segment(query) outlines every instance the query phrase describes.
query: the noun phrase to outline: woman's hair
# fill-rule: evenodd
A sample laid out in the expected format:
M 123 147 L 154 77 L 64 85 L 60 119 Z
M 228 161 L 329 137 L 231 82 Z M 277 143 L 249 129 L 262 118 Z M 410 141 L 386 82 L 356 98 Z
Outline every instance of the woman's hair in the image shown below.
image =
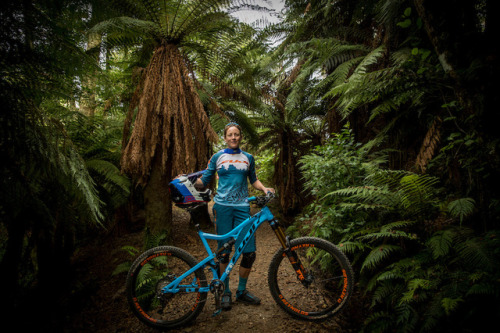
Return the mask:
M 239 125 L 235 122 L 231 122 L 227 124 L 224 129 L 224 139 L 226 136 L 227 130 L 231 127 L 235 127 L 239 130 L 241 137 L 242 135 L 242 130 L 240 126 L 241 125 Z

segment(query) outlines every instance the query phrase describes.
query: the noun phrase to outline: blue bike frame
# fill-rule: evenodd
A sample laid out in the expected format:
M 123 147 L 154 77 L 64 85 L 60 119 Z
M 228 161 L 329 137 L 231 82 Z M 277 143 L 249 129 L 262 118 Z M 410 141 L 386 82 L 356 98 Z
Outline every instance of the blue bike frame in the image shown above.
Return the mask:
M 192 284 L 188 285 L 179 285 L 182 280 L 199 269 L 208 265 L 211 269 L 213 273 L 213 280 L 218 279 L 223 282 L 228 276 L 242 253 L 248 241 L 255 233 L 258 228 L 263 222 L 268 221 L 273 227 L 274 221 L 274 217 L 268 207 L 264 206 L 261 211 L 250 217 L 228 233 L 223 235 L 219 235 L 208 233 L 198 230 L 199 236 L 208 254 L 208 256 L 197 264 L 163 288 L 162 292 L 167 293 L 190 292 L 206 292 L 210 291 L 210 286 L 204 287 L 200 287 L 195 278 Z M 230 238 L 238 240 L 242 230 L 250 225 L 248 231 L 239 243 L 227 267 L 220 277 L 214 260 L 217 254 L 212 251 L 207 240 L 224 240 Z M 255 201 L 256 197 L 249 197 L 248 202 Z

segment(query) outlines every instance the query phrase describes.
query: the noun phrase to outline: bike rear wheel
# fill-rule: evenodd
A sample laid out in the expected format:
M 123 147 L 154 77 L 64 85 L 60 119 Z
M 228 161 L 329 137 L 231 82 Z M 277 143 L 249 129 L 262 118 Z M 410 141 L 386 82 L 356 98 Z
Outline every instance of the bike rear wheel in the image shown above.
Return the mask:
M 276 302 L 287 312 L 295 317 L 313 321 L 318 321 L 326 319 L 337 313 L 348 301 L 352 294 L 354 279 L 352 268 L 346 256 L 333 244 L 325 240 L 313 237 L 304 237 L 290 241 L 290 248 L 295 257 L 292 261 L 298 259 L 303 268 L 300 273 L 294 269 L 284 249 L 280 249 L 273 257 L 269 269 L 268 280 L 271 294 Z M 299 279 L 300 274 L 303 274 L 303 280 Z
M 132 311 L 141 321 L 150 326 L 159 329 L 170 329 L 184 325 L 195 319 L 202 310 L 206 301 L 207 293 L 193 292 L 163 293 L 162 288 L 197 264 L 196 259 L 187 252 L 179 248 L 168 246 L 160 246 L 149 250 L 140 255 L 133 263 L 129 271 L 126 283 L 127 298 Z M 183 280 L 180 285 L 191 288 L 206 287 L 207 281 L 203 270 L 199 269 Z

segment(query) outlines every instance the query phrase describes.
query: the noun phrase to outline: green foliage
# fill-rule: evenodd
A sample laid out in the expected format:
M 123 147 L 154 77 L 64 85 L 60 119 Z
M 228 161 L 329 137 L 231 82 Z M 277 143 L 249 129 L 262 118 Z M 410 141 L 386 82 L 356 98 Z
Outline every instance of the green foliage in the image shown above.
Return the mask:
M 498 241 L 496 233 L 478 237 L 475 232 L 461 225 L 475 210 L 474 200 L 470 198 L 448 199 L 444 196 L 438 179 L 427 174 L 421 175 L 406 171 L 381 169 L 379 164 L 371 163 L 361 145 L 352 144 L 352 140 L 333 140 L 302 159 L 304 172 L 309 177 L 307 183 L 317 196 L 317 200 L 308 207 L 308 212 L 289 230 L 299 234 L 308 233 L 329 239 L 339 244 L 341 249 L 352 256 L 354 265 L 358 269 L 360 285 L 371 300 L 371 314 L 364 323 L 364 331 L 384 331 L 389 327 L 397 332 L 435 331 L 447 325 L 458 328 L 473 325 L 487 301 L 500 298 L 499 286 L 494 284 L 500 275 L 499 263 L 500 253 L 494 249 Z M 329 166 L 320 170 L 317 165 Z M 470 308 L 471 303 L 477 307 Z
M 270 151 L 260 151 L 255 161 L 256 165 L 257 172 L 259 176 L 259 180 L 261 180 L 265 184 L 272 184 L 272 179 L 274 171 L 274 154 Z
M 163 232 L 156 234 L 151 233 L 147 227 L 144 232 L 144 240 L 142 250 L 140 250 L 133 246 L 130 245 L 122 246 L 121 251 L 126 253 L 130 260 L 125 261 L 117 265 L 115 269 L 112 274 L 117 275 L 127 272 L 130 268 L 137 255 L 149 249 L 159 246 L 167 244 L 167 233 Z
M 453 217 L 457 217 L 460 219 L 460 223 L 462 223 L 465 217 L 470 215 L 473 213 L 475 206 L 475 201 L 471 198 L 462 198 L 450 202 L 448 205 L 448 211 Z
M 132 246 L 122 246 L 121 250 L 127 253 L 131 260 L 123 262 L 118 265 L 112 273 L 113 276 L 128 272 L 131 266 L 132 262 L 137 256 L 140 252 L 138 249 Z
M 367 149 L 368 145 L 362 146 L 354 141 L 354 137 L 347 124 L 340 133 L 334 133 L 330 139 L 323 145 L 315 147 L 313 154 L 305 155 L 300 161 L 306 188 L 313 194 L 326 200 L 325 196 L 328 195 L 332 188 L 343 188 L 347 186 L 360 184 L 370 168 L 375 167 L 379 161 L 375 160 L 369 163 L 367 157 L 368 152 Z

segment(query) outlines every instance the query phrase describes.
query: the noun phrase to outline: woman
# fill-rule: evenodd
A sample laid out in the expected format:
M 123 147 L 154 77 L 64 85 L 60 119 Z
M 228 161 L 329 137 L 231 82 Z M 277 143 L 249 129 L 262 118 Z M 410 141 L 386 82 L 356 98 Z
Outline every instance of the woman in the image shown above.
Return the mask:
M 241 127 L 232 121 L 224 128 L 224 137 L 227 147 L 213 155 L 203 176 L 197 180 L 196 187 L 205 188 L 211 181 L 217 171 L 219 179 L 217 193 L 214 199 L 213 213 L 215 218 L 216 234 L 226 234 L 250 216 L 250 206 L 246 199 L 249 197 L 247 177 L 253 187 L 265 193 L 275 192 L 273 188 L 267 188 L 256 178 L 255 163 L 253 156 L 239 148 L 242 138 Z M 256 305 L 260 304 L 260 299 L 246 289 L 247 280 L 256 256 L 256 248 L 255 237 L 251 238 L 244 249 L 239 271 L 239 282 L 236 294 L 236 300 L 246 303 Z M 225 281 L 225 290 L 221 302 L 222 308 L 226 310 L 231 309 L 231 292 L 229 288 L 229 277 Z M 228 265 L 231 248 L 224 253 L 220 263 L 220 272 L 224 271 Z M 220 249 L 228 240 L 224 240 L 217 243 Z

